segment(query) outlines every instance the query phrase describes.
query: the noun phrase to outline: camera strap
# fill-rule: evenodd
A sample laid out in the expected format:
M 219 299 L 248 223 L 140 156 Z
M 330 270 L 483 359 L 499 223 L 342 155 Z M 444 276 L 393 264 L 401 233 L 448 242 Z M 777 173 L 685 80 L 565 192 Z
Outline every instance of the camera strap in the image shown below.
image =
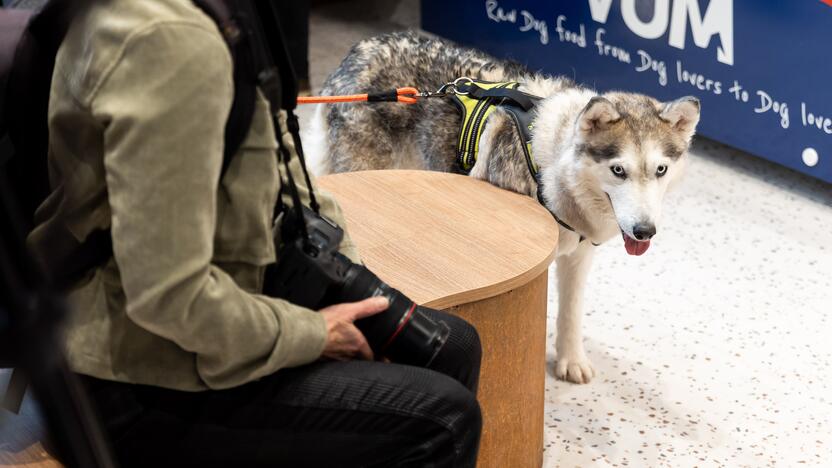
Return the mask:
M 300 130 L 298 119 L 294 111 L 297 106 L 298 87 L 297 80 L 288 49 L 280 18 L 275 9 L 274 2 L 266 0 L 257 0 L 261 8 L 261 22 L 263 26 L 264 38 L 271 47 L 271 52 L 270 56 L 274 61 L 272 65 L 276 65 L 280 77 L 281 87 L 281 99 L 280 103 L 287 115 L 287 129 L 292 137 L 310 196 L 310 208 L 319 214 L 319 206 L 317 202 L 306 164 L 305 157 L 299 132 Z
M 278 143 L 278 161 L 285 167 L 287 188 L 293 204 L 290 216 L 294 216 L 303 239 L 308 237 L 301 199 L 290 166 L 291 153 L 282 140 L 281 136 L 283 131 L 279 117 L 280 109 L 286 112 L 285 130 L 291 135 L 304 177 L 310 199 L 310 207 L 315 213 L 319 213 L 319 208 L 306 164 L 300 136 L 298 119 L 294 112 L 297 102 L 297 82 L 283 35 L 279 17 L 272 3 L 267 0 L 241 0 L 239 6 L 246 16 L 252 19 L 250 23 L 249 36 L 255 59 L 255 71 L 259 88 L 269 102 Z M 286 210 L 281 200 L 284 187 L 282 178 L 274 215 L 275 219 Z

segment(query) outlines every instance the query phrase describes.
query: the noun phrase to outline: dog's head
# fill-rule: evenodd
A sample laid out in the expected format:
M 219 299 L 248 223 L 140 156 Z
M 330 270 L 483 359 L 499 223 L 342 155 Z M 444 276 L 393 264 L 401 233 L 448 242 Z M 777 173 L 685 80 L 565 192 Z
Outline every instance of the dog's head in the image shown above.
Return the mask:
M 666 190 L 682 173 L 687 159 L 686 154 L 700 116 L 700 103 L 695 97 L 684 97 L 674 101 L 662 103 L 643 95 L 624 93 L 609 93 L 592 98 L 579 115 L 575 126 L 576 150 L 582 162 L 582 176 L 594 178 L 593 185 L 600 188 L 608 197 L 624 239 L 626 251 L 632 255 L 641 255 L 648 249 L 651 239 L 657 232 L 661 211 L 661 204 Z

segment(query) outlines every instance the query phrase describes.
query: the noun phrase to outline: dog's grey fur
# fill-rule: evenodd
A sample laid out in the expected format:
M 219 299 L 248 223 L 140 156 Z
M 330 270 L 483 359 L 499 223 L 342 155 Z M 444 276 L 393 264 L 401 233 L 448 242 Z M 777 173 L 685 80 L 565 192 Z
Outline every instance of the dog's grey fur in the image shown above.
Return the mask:
M 620 234 L 636 240 L 636 228 L 658 224 L 661 200 L 669 184 L 681 174 L 686 159 L 685 155 L 699 118 L 699 101 L 689 97 L 664 104 L 644 95 L 614 92 L 601 95 L 561 77 L 553 77 L 531 72 L 520 64 L 499 60 L 477 51 L 410 32 L 383 35 L 357 43 L 325 83 L 322 95 L 358 94 L 407 86 L 430 91 L 461 76 L 490 81 L 519 81 L 523 91 L 545 98 L 535 107 L 532 134 L 532 154 L 539 168 L 545 205 L 591 242 L 579 242 L 580 235 L 561 227 L 558 250 L 559 304 L 556 375 L 575 382 L 587 382 L 595 373 L 584 352 L 580 332 L 582 290 L 594 250 L 591 243 L 602 243 Z M 331 105 L 319 108 L 312 125 L 304 135 L 304 143 L 318 173 L 397 168 L 413 168 L 462 173 L 456 161 L 456 147 L 462 118 L 453 103 L 444 98 L 429 98 L 410 106 L 395 103 Z M 519 193 L 536 196 L 537 185 L 527 168 L 519 135 L 510 117 L 499 108 L 484 123 L 478 158 L 469 175 Z M 610 171 L 614 165 L 626 169 L 626 177 L 617 177 Z M 667 176 L 658 175 L 658 167 L 665 166 Z

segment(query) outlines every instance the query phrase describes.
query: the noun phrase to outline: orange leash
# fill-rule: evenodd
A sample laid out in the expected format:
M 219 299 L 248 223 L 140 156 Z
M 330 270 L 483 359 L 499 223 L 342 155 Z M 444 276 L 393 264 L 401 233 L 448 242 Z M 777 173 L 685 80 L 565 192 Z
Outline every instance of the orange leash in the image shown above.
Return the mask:
M 354 102 L 398 102 L 406 104 L 415 104 L 422 95 L 415 87 L 403 87 L 397 89 L 385 92 L 335 96 L 319 96 L 297 97 L 297 104 L 337 103 Z

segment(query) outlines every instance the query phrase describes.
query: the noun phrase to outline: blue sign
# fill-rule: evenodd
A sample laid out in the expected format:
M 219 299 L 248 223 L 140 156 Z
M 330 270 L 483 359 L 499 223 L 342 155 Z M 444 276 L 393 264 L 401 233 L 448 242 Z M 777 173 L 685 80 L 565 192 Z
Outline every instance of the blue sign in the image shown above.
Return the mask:
M 618 89 L 649 94 L 663 101 L 693 94 L 702 101 L 703 108 L 698 133 L 832 183 L 832 4 L 832 0 L 565 0 L 422 0 L 422 28 L 464 45 L 480 48 L 498 57 L 511 58 L 548 73 L 566 75 L 600 91 Z

